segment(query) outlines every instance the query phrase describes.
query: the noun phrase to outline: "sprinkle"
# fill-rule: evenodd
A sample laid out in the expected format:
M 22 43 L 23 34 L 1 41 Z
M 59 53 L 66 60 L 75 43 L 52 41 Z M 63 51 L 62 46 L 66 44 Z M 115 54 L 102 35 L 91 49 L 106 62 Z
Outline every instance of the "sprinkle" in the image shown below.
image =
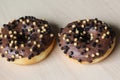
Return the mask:
M 9 31 L 9 34 L 12 34 L 12 31 Z
M 16 44 L 17 42 L 15 39 L 14 43 Z
M 96 55 L 99 56 L 100 55 L 97 51 Z
M 30 53 L 31 52 L 34 50 L 30 49 Z
M 74 24 L 73 23 L 72 28 L 75 28 L 77 26 Z
M 72 30 L 69 30 L 69 33 L 72 33 Z
M 108 30 L 106 34 L 109 35 L 110 33 Z
M 43 25 L 46 27 L 48 27 L 48 24 Z
M 96 19 L 95 21 L 94 19 L 94 23 L 97 23 Z
M 13 36 L 11 33 L 10 37 L 12 38 Z
M 7 38 L 7 35 L 4 35 L 4 38 Z
M 22 22 L 22 19 L 18 20 L 21 22 Z
M 18 46 L 15 46 L 15 49 L 18 49 Z
M 39 38 L 42 38 L 43 36 L 44 35 L 40 34 Z
M 95 42 L 98 43 L 99 41 L 100 40 L 96 39 Z
M 87 22 L 89 22 L 89 19 L 86 19 Z
M 63 37 L 63 40 L 65 40 L 65 37 Z
M 55 35 L 51 34 L 50 33 L 50 37 L 53 37 Z
M 84 24 L 86 24 L 86 21 L 84 20 L 81 22 Z
M 101 38 L 104 39 L 106 35 L 105 33 L 104 33 Z
M 59 38 L 61 35 L 59 32 L 58 34 Z
M 36 22 L 33 22 L 34 27 L 36 24 Z
M 82 23 L 81 27 L 84 28 L 84 25 Z
M 15 58 L 15 56 L 13 55 L 10 56 L 13 58 Z
M 83 31 L 83 34 L 86 34 L 86 31 Z
M 29 23 L 29 19 L 27 19 L 26 22 Z
M 17 37 L 15 36 L 12 38 L 17 39 Z
M 18 33 L 21 35 L 22 35 L 22 32 Z
M 4 35 L 0 34 L 0 38 L 3 38 L 3 36 Z
M 40 45 L 40 44 L 38 44 L 37 46 L 39 49 Z
M 38 29 L 37 32 L 40 33 L 40 29 Z
M 33 44 L 36 45 L 36 41 L 34 41 Z
M 13 44 L 13 40 L 9 43 Z
M 68 42 L 71 40 L 67 39 L 65 40 Z
M 92 53 L 91 57 L 95 57 L 94 53 L 93 55 Z
M 0 47 L 2 50 L 3 48 L 3 46 Z
M 78 39 L 76 38 L 74 38 L 75 43 Z
M 24 44 L 21 44 L 22 49 L 24 46 Z
M 9 51 L 5 51 L 5 54 L 9 53 L 7 52 Z
M 89 48 L 86 48 L 86 51 L 89 51 Z
M 10 42 L 9 46 L 12 47 L 12 44 Z
M 95 25 L 94 29 L 97 30 L 97 27 Z
M 94 34 L 90 33 L 90 37 L 91 35 L 90 40 L 93 40 L 93 35 Z
M 107 30 L 107 26 L 105 26 L 104 29 Z
M 77 46 L 77 43 L 75 41 L 74 46 Z
M 16 34 L 18 32 L 15 31 L 12 33 Z
M 76 32 L 74 33 L 78 34 L 79 32 L 76 28 Z
M 25 24 L 25 21 L 22 21 L 22 24 Z

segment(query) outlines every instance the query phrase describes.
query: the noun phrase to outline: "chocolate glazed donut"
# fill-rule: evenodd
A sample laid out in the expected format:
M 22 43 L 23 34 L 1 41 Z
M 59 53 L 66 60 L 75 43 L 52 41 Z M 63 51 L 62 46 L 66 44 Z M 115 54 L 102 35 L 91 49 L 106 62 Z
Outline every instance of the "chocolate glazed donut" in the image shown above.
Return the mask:
M 14 20 L 8 23 L 9 24 L 4 24 L 2 28 L 0 30 L 0 52 L 1 56 L 7 58 L 7 61 L 16 63 L 17 64 L 30 64 L 38 62 L 45 58 L 50 52 L 52 49 L 54 42 L 54 36 L 52 32 L 52 28 L 48 23 L 47 21 L 40 19 L 38 19 L 32 16 L 24 16 L 26 17 L 22 17 L 16 20 Z
M 76 21 L 68 24 L 65 28 L 61 28 L 59 35 L 58 33 L 59 39 L 58 38 L 59 45 L 66 55 L 70 56 L 69 57 L 74 59 L 82 63 L 95 63 L 100 61 L 107 57 L 111 52 L 113 50 L 115 43 L 115 33 L 112 29 L 111 26 L 101 21 L 96 18 L 97 19 L 89 19 Z

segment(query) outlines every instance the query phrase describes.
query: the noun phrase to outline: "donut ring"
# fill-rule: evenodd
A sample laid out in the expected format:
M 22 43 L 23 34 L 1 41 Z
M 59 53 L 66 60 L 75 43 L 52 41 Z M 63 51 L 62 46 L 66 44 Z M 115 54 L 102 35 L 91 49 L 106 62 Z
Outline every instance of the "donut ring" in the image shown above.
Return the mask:
M 113 49 L 115 45 L 116 37 L 115 38 L 115 33 L 109 25 L 101 21 L 96 18 L 97 19 L 88 19 L 76 21 L 69 23 L 65 28 L 61 28 L 60 32 L 58 33 L 59 39 L 58 38 L 59 45 L 61 48 L 61 50 L 63 50 L 65 54 L 69 56 L 69 58 L 72 58 L 78 61 L 78 62 L 85 63 L 96 63 L 104 59 L 110 54 Z
M 54 34 L 52 32 L 52 28 L 48 23 L 47 21 L 40 19 L 38 19 L 32 16 L 24 16 L 26 17 L 22 17 L 16 20 L 14 20 L 8 23 L 9 24 L 4 24 L 2 28 L 0 30 L 0 52 L 1 56 L 7 58 L 7 61 L 12 62 L 18 64 L 32 64 L 38 62 L 42 60 L 49 54 L 53 47 L 55 41 L 54 38 Z

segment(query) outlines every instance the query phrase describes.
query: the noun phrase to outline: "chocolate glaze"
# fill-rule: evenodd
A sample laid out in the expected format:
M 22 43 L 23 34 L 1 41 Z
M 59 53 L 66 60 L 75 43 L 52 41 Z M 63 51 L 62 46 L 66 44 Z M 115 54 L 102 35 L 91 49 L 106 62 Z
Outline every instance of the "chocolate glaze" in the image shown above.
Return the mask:
M 48 23 L 47 21 L 40 19 L 38 19 L 32 16 L 24 16 L 26 17 L 22 17 L 16 20 L 12 20 L 14 21 L 7 23 L 9 24 L 4 24 L 0 31 L 0 53 L 2 57 L 6 57 L 8 61 L 15 61 L 13 60 L 18 59 L 28 57 L 28 59 L 32 59 L 31 58 L 38 55 L 47 48 L 48 48 L 48 47 L 51 43 L 53 39 L 53 35 L 51 27 Z
M 87 20 L 89 19 L 84 20 L 76 21 L 69 23 L 64 29 L 62 28 L 58 36 L 59 36 L 59 45 L 64 52 L 66 54 L 71 58 L 78 60 L 79 62 L 86 61 L 91 63 L 94 59 L 102 57 L 106 53 L 109 48 L 111 48 L 112 43 L 113 45 L 113 40 L 115 37 L 115 32 L 110 28 L 112 27 L 107 24 L 101 21 L 96 18 L 97 19 L 91 19 Z

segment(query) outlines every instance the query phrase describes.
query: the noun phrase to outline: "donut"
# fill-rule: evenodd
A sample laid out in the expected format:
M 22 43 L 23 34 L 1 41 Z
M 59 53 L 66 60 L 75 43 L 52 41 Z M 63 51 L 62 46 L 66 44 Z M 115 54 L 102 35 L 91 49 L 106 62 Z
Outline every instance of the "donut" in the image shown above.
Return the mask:
M 3 24 L 3 27 L 0 28 L 0 53 L 2 58 L 7 59 L 8 62 L 12 62 L 12 63 L 24 65 L 36 63 L 46 58 L 49 53 L 50 53 L 53 48 L 55 41 L 53 32 L 52 28 L 48 23 L 48 22 L 42 19 L 38 19 L 32 16 L 26 16 L 24 17 L 20 17 L 19 19 L 13 20 L 7 23 L 8 24 Z
M 68 24 L 65 28 L 61 28 L 58 34 L 58 40 L 59 46 L 68 57 L 74 59 L 72 60 L 76 60 L 81 63 L 86 64 L 92 63 L 96 63 L 106 58 L 112 51 L 115 45 L 116 37 L 116 35 L 114 31 L 111 27 L 111 26 L 102 21 L 97 19 L 97 18 L 93 19 L 85 19 L 72 22 Z

